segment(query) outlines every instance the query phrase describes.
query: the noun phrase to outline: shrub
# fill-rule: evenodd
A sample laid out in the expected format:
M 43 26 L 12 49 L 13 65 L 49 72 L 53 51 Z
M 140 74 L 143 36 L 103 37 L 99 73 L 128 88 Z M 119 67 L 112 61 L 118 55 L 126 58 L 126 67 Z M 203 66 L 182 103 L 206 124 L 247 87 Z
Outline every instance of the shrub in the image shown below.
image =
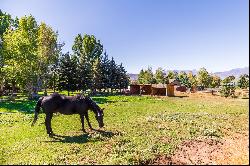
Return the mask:
M 227 97 L 232 96 L 230 97 L 235 97 L 235 89 L 236 89 L 235 85 L 229 84 L 225 84 L 221 86 L 220 91 L 221 96 Z

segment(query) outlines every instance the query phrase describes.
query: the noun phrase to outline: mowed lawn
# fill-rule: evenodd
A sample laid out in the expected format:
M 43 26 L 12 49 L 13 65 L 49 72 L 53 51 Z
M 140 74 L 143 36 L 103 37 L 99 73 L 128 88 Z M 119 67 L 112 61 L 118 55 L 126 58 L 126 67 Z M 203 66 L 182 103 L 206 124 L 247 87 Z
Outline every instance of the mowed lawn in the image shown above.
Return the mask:
M 44 121 L 44 113 L 39 114 L 38 120 L 35 126 L 31 128 L 31 122 L 33 119 L 33 110 L 36 102 L 25 101 L 7 102 L 0 102 L 0 164 L 144 164 L 151 163 L 157 156 L 164 155 L 171 155 L 182 141 L 200 137 L 211 137 L 217 139 L 221 139 L 229 135 L 244 133 L 249 130 L 248 121 L 249 116 L 248 111 L 249 107 L 248 103 L 249 99 L 199 98 L 185 97 L 181 98 L 177 97 L 156 98 L 141 96 L 109 96 L 107 97 L 93 97 L 94 100 L 98 102 L 101 107 L 105 107 L 104 118 L 105 128 L 100 131 L 88 131 L 88 133 L 81 132 L 81 123 L 78 115 L 67 115 L 55 114 L 52 120 L 52 129 L 58 136 L 51 138 L 47 136 Z M 90 112 L 90 119 L 93 127 L 97 129 L 97 123 L 92 112 Z M 87 124 L 85 128 L 88 129 Z

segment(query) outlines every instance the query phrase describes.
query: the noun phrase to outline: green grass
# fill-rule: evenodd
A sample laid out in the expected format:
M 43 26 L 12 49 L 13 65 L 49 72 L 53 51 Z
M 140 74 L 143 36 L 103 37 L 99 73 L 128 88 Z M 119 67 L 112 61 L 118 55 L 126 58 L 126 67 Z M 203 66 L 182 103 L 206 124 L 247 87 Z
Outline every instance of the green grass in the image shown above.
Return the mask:
M 106 97 L 92 97 L 98 102 L 101 107 L 106 107 L 104 119 L 105 125 L 105 132 L 101 132 L 95 131 L 85 134 L 80 131 L 81 127 L 80 119 L 78 115 L 65 115 L 57 114 L 53 117 L 52 126 L 54 132 L 60 136 L 53 138 L 49 138 L 46 133 L 44 122 L 44 113 L 39 114 L 39 119 L 34 127 L 30 126 L 33 116 L 33 111 L 35 103 L 30 101 L 4 102 L 0 103 L 0 144 L 0 164 L 144 164 L 152 161 L 156 155 L 169 154 L 173 153 L 179 143 L 183 140 L 200 137 L 212 137 L 216 139 L 220 139 L 224 136 L 243 132 L 248 130 L 248 100 L 236 99 L 221 99 L 223 100 L 201 98 L 197 99 L 185 97 L 186 98 L 169 98 L 163 99 L 147 97 L 127 96 L 110 96 Z M 94 128 L 97 128 L 97 123 L 92 112 L 90 112 L 90 120 Z

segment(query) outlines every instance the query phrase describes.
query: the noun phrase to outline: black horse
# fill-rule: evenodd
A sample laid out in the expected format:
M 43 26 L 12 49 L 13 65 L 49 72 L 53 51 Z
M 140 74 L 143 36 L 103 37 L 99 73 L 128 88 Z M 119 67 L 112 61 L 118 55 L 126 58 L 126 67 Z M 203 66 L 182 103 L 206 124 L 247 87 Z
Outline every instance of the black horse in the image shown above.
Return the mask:
M 52 131 L 51 125 L 51 121 L 53 114 L 54 113 L 58 112 L 66 115 L 79 114 L 81 119 L 82 127 L 82 131 L 86 132 L 84 128 L 84 117 L 85 117 L 88 123 L 89 128 L 92 129 L 92 127 L 89 121 L 88 112 L 88 110 L 92 110 L 95 114 L 95 117 L 98 122 L 100 128 L 104 126 L 103 119 L 103 115 L 104 117 L 103 110 L 105 109 L 101 109 L 90 97 L 86 97 L 81 95 L 71 96 L 67 96 L 61 95 L 57 93 L 53 93 L 52 95 L 40 97 L 36 105 L 35 110 L 35 114 L 32 126 L 34 125 L 38 118 L 38 114 L 40 110 L 40 106 L 42 108 L 46 115 L 45 124 L 48 136 L 52 136 L 54 135 Z

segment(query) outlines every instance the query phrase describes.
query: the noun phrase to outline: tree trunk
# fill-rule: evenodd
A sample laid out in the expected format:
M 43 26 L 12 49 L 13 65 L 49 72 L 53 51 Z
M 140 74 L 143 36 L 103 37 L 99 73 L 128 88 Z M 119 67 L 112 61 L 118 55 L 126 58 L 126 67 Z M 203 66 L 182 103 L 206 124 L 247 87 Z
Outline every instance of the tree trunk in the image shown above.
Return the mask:
M 55 78 L 53 78 L 53 89 L 55 93 Z
M 47 89 L 45 87 L 44 96 L 47 96 Z
M 56 83 L 55 82 L 56 78 L 55 80 L 55 75 L 53 71 L 53 78 L 52 76 L 53 82 L 53 90 L 55 94 L 55 85 Z
M 4 92 L 4 86 L 5 85 L 1 84 L 0 89 L 0 96 L 2 96 Z
M 45 80 L 44 89 L 44 96 L 47 96 L 47 80 Z
M 28 83 L 27 85 L 28 93 L 28 99 L 31 100 L 32 100 L 38 96 L 36 91 L 33 87 L 32 83 Z
M 12 81 L 12 89 L 11 93 L 10 100 L 15 100 L 14 93 L 15 87 L 15 83 L 16 82 Z
M 14 91 L 15 87 L 15 83 L 13 81 L 12 83 L 12 89 L 11 96 L 13 96 Z

